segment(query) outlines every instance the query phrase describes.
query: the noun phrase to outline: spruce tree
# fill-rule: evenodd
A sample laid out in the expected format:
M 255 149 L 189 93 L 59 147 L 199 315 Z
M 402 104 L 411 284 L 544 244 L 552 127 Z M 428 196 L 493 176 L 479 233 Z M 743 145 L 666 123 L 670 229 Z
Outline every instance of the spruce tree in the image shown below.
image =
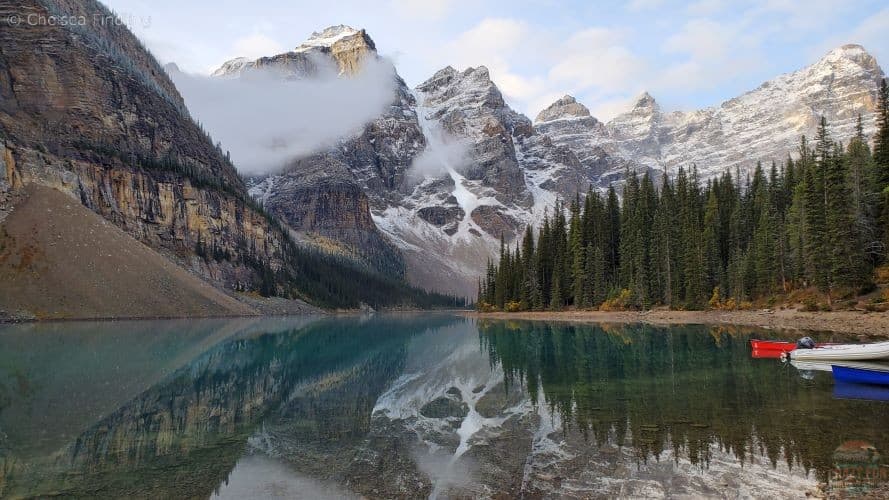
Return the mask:
M 886 79 L 883 79 L 880 84 L 878 95 L 877 105 L 875 113 L 877 131 L 874 140 L 874 160 L 879 170 L 878 186 L 880 193 L 889 183 L 889 90 Z
M 712 289 L 715 287 L 719 287 L 721 293 L 725 295 L 728 291 L 723 284 L 724 279 L 722 265 L 722 260 L 719 253 L 720 241 L 719 229 L 721 226 L 718 195 L 717 187 L 712 184 L 708 190 L 707 202 L 704 215 L 703 231 L 703 239 L 705 259 L 705 267 L 707 275 L 707 289 Z
M 827 251 L 827 283 L 828 299 L 830 303 L 832 293 L 836 288 L 851 287 L 860 287 L 866 281 L 869 270 L 865 265 L 866 259 L 854 219 L 854 208 L 849 201 L 849 192 L 845 164 L 838 151 L 827 159 L 825 182 L 826 201 L 825 210 L 825 247 Z
M 859 240 L 858 244 L 864 248 L 870 265 L 877 264 L 882 253 L 882 246 L 878 229 L 879 207 L 880 196 L 877 190 L 879 172 L 873 159 L 863 129 L 862 117 L 859 113 L 856 128 L 856 134 L 850 141 L 844 159 L 850 189 L 849 194 L 850 203 L 853 212 L 852 217 Z
M 604 241 L 603 251 L 605 255 L 606 263 L 606 278 L 612 286 L 616 286 L 618 273 L 620 268 L 619 252 L 620 248 L 620 239 L 621 229 L 620 225 L 621 217 L 621 210 L 616 191 L 613 186 L 609 186 L 603 222 L 602 230 Z
M 559 311 L 563 309 L 563 302 L 561 290 L 562 290 L 562 267 L 561 263 L 557 263 L 554 269 L 552 281 L 552 291 L 549 305 L 549 309 L 553 311 Z
M 823 290 L 827 290 L 829 283 L 829 267 L 827 257 L 829 253 L 826 230 L 826 213 L 827 193 L 825 180 L 830 158 L 832 142 L 828 133 L 826 119 L 822 118 L 816 140 L 815 154 L 813 159 L 808 161 L 804 179 L 805 187 L 804 199 L 806 220 L 805 224 L 806 246 L 806 273 L 812 283 Z
M 874 146 L 873 159 L 876 170 L 876 184 L 874 188 L 879 198 L 879 217 L 878 238 L 882 243 L 885 259 L 885 252 L 889 247 L 889 89 L 885 78 L 880 83 L 876 113 L 876 124 L 877 130 L 874 139 Z
M 678 281 L 676 252 L 678 235 L 675 199 L 672 185 L 666 173 L 663 177 L 655 221 L 656 254 L 655 263 L 659 280 L 659 294 L 663 302 L 667 305 L 672 305 L 678 302 L 676 291 L 680 289 Z
M 633 289 L 633 280 L 637 273 L 635 256 L 641 243 L 637 240 L 640 232 L 638 218 L 638 212 L 636 207 L 639 190 L 639 180 L 636 173 L 632 172 L 628 176 L 623 189 L 623 201 L 620 212 L 618 260 L 619 264 L 618 288 Z
M 583 229 L 580 210 L 580 205 L 579 198 L 575 198 L 571 206 L 571 217 L 568 236 L 567 259 L 570 264 L 571 294 L 571 299 L 576 306 L 579 306 L 582 301 L 585 276 L 584 274 L 585 248 L 583 244 Z

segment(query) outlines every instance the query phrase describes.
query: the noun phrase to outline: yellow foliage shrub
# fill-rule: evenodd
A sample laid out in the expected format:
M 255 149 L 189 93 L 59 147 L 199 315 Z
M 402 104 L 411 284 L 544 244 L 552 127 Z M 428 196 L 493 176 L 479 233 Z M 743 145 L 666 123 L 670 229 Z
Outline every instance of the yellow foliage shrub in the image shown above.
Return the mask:
M 628 289 L 622 289 L 618 295 L 603 302 L 599 309 L 603 311 L 623 311 L 629 309 L 631 302 L 631 291 Z
M 521 303 L 516 301 L 511 301 L 505 304 L 505 310 L 508 312 L 517 312 L 521 310 L 522 308 Z
M 879 284 L 889 284 L 889 264 L 883 265 L 875 269 L 874 274 L 875 282 Z

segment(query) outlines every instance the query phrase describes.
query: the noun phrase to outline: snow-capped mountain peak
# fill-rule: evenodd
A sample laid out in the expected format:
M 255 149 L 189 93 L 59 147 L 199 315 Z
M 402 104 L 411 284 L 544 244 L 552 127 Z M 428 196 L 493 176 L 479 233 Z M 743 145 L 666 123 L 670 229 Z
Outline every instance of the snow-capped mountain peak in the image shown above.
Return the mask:
M 841 61 L 851 61 L 864 67 L 873 68 L 877 66 L 877 61 L 863 46 L 856 44 L 846 44 L 830 51 L 818 63 L 831 63 Z
M 224 62 L 221 66 L 211 73 L 211 76 L 216 77 L 235 77 L 239 75 L 244 68 L 253 62 L 249 58 L 243 57 L 237 57 L 228 61 Z
M 326 58 L 336 66 L 340 75 L 348 76 L 353 75 L 360 71 L 365 58 L 377 56 L 375 44 L 365 31 L 342 25 L 328 27 L 320 32 L 313 32 L 311 36 L 292 51 L 260 58 L 253 60 L 243 57 L 239 57 L 223 63 L 219 68 L 212 72 L 211 76 L 223 78 L 235 78 L 257 69 L 270 69 L 287 78 L 299 79 L 314 76 L 318 71 L 318 62 Z
M 643 91 L 636 100 L 633 109 L 655 109 L 659 108 L 658 104 L 653 96 L 651 96 L 647 91 Z
M 547 122 L 560 119 L 571 118 L 589 117 L 591 116 L 588 108 L 579 102 L 572 95 L 565 95 L 540 112 L 535 119 L 535 123 Z
M 305 41 L 295 48 L 295 52 L 303 52 L 318 48 L 331 48 L 336 44 L 349 39 L 362 39 L 361 41 L 370 46 L 371 49 L 375 49 L 374 45 L 371 39 L 367 36 L 365 31 L 357 29 L 344 25 L 338 25 L 329 27 L 319 32 L 313 32 L 311 36 Z

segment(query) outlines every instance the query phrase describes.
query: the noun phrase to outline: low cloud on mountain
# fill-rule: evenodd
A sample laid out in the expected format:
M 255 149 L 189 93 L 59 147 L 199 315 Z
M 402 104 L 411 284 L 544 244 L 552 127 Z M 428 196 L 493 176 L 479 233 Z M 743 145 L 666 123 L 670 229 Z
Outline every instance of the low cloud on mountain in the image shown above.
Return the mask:
M 423 152 L 415 157 L 407 173 L 408 177 L 415 182 L 419 182 L 428 177 L 440 177 L 446 174 L 451 170 L 461 172 L 471 160 L 469 153 L 471 144 L 467 139 L 454 137 L 443 130 L 437 124 L 428 126 L 425 132 L 427 144 Z
M 192 114 L 224 149 L 230 151 L 233 161 L 241 172 L 255 174 L 274 171 L 283 167 L 287 162 L 334 146 L 338 139 L 359 132 L 364 125 L 381 114 L 392 101 L 395 90 L 395 75 L 391 62 L 368 58 L 360 74 L 347 78 L 338 77 L 335 68 L 322 66 L 316 77 L 292 80 L 279 73 L 255 70 L 241 78 L 219 78 L 169 71 Z

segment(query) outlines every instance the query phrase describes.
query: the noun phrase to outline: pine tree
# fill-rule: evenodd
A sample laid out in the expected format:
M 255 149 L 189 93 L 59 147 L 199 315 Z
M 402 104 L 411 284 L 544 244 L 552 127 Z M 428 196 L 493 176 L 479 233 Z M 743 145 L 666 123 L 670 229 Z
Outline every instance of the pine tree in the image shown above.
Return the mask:
M 499 309 L 503 310 L 506 302 L 507 296 L 508 270 L 509 264 L 508 254 L 506 250 L 505 241 L 501 233 L 500 244 L 500 253 L 499 268 L 495 275 L 494 288 L 494 305 Z
M 606 261 L 606 279 L 616 287 L 620 264 L 619 256 L 621 227 L 620 225 L 621 219 L 621 210 L 616 191 L 613 186 L 609 186 L 602 229 L 603 237 L 605 240 L 603 250 Z
M 774 231 L 774 207 L 771 202 L 766 196 L 755 228 L 748 259 L 752 266 L 753 270 L 751 285 L 751 294 L 760 296 L 772 293 L 775 273 L 775 254 L 774 247 L 776 239 Z M 763 186 L 760 190 L 765 191 L 767 187 Z
M 636 207 L 639 190 L 639 179 L 635 172 L 631 172 L 628 176 L 623 189 L 623 201 L 620 211 L 618 258 L 619 264 L 618 287 L 632 290 L 634 277 L 637 275 L 636 260 L 632 257 L 638 253 L 638 248 L 641 244 L 638 240 L 639 232 Z
M 583 298 L 583 290 L 585 277 L 584 272 L 585 252 L 585 248 L 583 244 L 583 229 L 580 210 L 580 205 L 579 198 L 576 197 L 570 208 L 571 216 L 568 238 L 567 259 L 570 263 L 571 295 L 571 299 L 576 306 L 579 306 Z
M 536 264 L 537 286 L 539 297 L 539 301 L 535 303 L 535 308 L 543 308 L 543 306 L 549 304 L 551 289 L 551 282 L 553 271 L 553 262 L 551 236 L 551 230 L 549 218 L 545 213 L 542 226 L 539 232 L 537 247 L 537 260 Z
M 549 310 L 555 311 L 559 311 L 563 309 L 563 303 L 561 291 L 562 287 L 562 268 L 561 264 L 557 264 L 554 270 L 552 281 L 553 284 L 549 307 Z
M 704 229 L 703 236 L 704 252 L 705 256 L 704 263 L 707 275 L 707 285 L 706 289 L 712 289 L 719 286 L 721 291 L 726 292 L 727 288 L 723 284 L 724 279 L 722 265 L 722 260 L 719 252 L 720 244 L 720 237 L 719 230 L 721 226 L 717 186 L 711 185 L 708 190 L 707 202 L 705 210 L 703 227 Z
M 672 305 L 678 302 L 676 292 L 680 287 L 678 282 L 676 250 L 678 237 L 675 198 L 672 184 L 665 172 L 663 176 L 654 224 L 655 249 L 654 266 L 658 279 L 658 297 L 664 304 Z
M 646 172 L 643 176 L 633 214 L 631 218 L 631 227 L 634 232 L 633 237 L 634 243 L 633 252 L 626 257 L 633 262 L 634 273 L 631 279 L 631 288 L 636 306 L 643 309 L 647 309 L 653 305 L 655 298 L 653 294 L 652 279 L 654 275 L 651 263 L 651 237 L 654 216 L 657 205 L 657 197 L 650 174 Z
M 875 114 L 877 131 L 874 140 L 874 160 L 879 170 L 878 186 L 880 193 L 889 183 L 889 88 L 887 88 L 887 80 L 883 79 L 879 87 L 877 106 Z
M 879 221 L 878 236 L 885 254 L 885 250 L 889 248 L 889 90 L 886 79 L 882 79 L 880 86 L 876 112 L 876 122 L 877 130 L 874 140 L 873 160 L 876 168 L 876 184 L 873 188 L 879 197 Z
M 851 139 L 844 157 L 850 188 L 850 202 L 853 212 L 853 221 L 859 240 L 858 244 L 862 246 L 867 254 L 870 265 L 875 265 L 879 260 L 883 249 L 878 231 L 879 205 L 880 197 L 877 189 L 879 173 L 874 162 L 864 133 L 861 115 L 859 113 L 856 128 L 856 135 Z
M 806 220 L 805 221 L 806 249 L 805 248 L 806 272 L 811 282 L 823 290 L 827 290 L 829 285 L 829 267 L 827 257 L 829 253 L 826 238 L 826 213 L 827 193 L 825 179 L 829 161 L 832 142 L 828 133 L 826 120 L 822 117 L 817 136 L 814 159 L 807 162 L 807 166 L 804 180 L 805 190 L 804 199 Z
M 825 210 L 825 246 L 827 250 L 827 281 L 828 301 L 831 302 L 831 294 L 836 288 L 847 287 L 860 287 L 866 280 L 869 269 L 865 266 L 866 259 L 854 219 L 854 208 L 849 201 L 849 192 L 845 167 L 845 163 L 838 152 L 828 158 L 826 167 L 825 184 L 826 199 Z
M 786 172 L 779 173 L 774 161 L 770 171 L 769 192 L 769 215 L 772 243 L 772 255 L 774 259 L 773 267 L 777 275 L 777 280 L 773 279 L 773 284 L 780 283 L 782 293 L 788 291 L 788 262 L 789 247 L 786 222 L 786 214 L 789 203 L 788 191 L 786 185 Z
M 519 301 L 521 310 L 526 310 L 534 308 L 535 300 L 535 291 L 537 279 L 535 265 L 535 248 L 532 228 L 529 224 L 526 228 L 522 241 L 521 264 L 522 269 L 521 290 Z

